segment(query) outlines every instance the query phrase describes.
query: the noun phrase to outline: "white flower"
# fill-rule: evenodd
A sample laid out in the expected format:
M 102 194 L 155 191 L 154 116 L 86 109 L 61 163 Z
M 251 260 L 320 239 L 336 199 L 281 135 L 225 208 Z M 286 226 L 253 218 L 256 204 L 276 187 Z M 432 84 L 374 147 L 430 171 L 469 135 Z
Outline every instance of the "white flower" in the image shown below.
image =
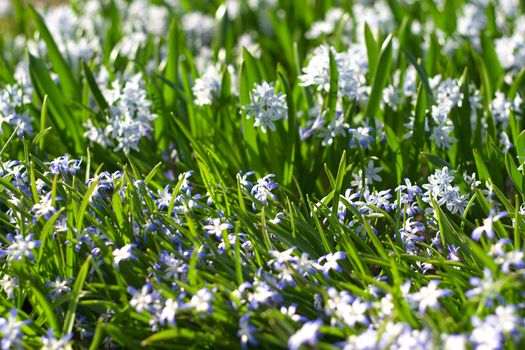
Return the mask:
M 318 320 L 305 323 L 297 332 L 290 337 L 288 342 L 288 346 L 290 350 L 298 350 L 303 345 L 315 345 L 317 340 L 319 330 L 323 323 L 319 318 Z
M 320 265 L 320 269 L 326 274 L 328 274 L 330 270 L 341 271 L 341 267 L 339 265 L 337 261 L 341 260 L 346 258 L 346 254 L 344 252 L 340 251 L 335 253 L 330 253 L 326 255 L 321 257 L 317 260 Z
M 332 145 L 334 139 L 339 135 L 346 136 L 347 130 L 349 126 L 344 120 L 344 114 L 340 113 L 338 116 L 329 122 L 329 123 L 326 127 L 322 127 L 318 128 L 316 137 L 322 138 L 322 145 L 327 146 Z
M 449 171 L 447 167 L 444 167 L 440 170 L 436 170 L 434 174 L 431 174 L 428 178 L 429 183 L 422 186 L 426 191 L 422 199 L 429 204 L 432 198 L 436 201 L 439 206 L 446 205 L 447 209 L 454 213 L 458 212 L 462 214 L 466 207 L 468 202 L 468 195 L 461 195 L 459 187 L 453 185 L 452 183 L 454 179 L 453 174 L 456 172 L 453 170 Z
M 331 51 L 337 66 L 338 74 L 338 92 L 339 96 L 346 96 L 351 99 L 356 99 L 359 101 L 366 101 L 368 93 L 368 89 L 366 85 L 366 75 L 368 67 L 366 49 L 361 45 L 355 45 L 351 47 L 348 52 L 339 53 L 332 47 L 324 45 L 315 49 L 307 66 L 303 68 L 303 74 L 299 77 L 301 86 L 317 86 L 317 90 L 327 94 L 330 90 L 330 67 L 329 52 Z
M 132 259 L 136 259 L 135 255 L 133 255 L 132 249 L 137 246 L 136 245 L 132 243 L 133 244 L 127 244 L 121 248 L 119 249 L 115 249 L 112 254 L 113 254 L 114 260 L 114 264 L 118 265 L 120 262 L 125 260 Z
M 293 254 L 293 253 L 296 248 L 297 247 L 292 247 L 289 249 L 281 252 L 274 250 L 270 250 L 269 253 L 274 256 L 274 259 L 272 259 L 268 261 L 268 265 L 272 265 L 277 269 L 281 269 L 287 264 L 291 264 L 291 263 L 296 261 L 297 259 Z
M 30 91 L 25 91 L 23 86 L 16 84 L 14 85 L 8 85 L 1 89 L 0 90 L 0 134 L 3 134 L 2 126 L 3 122 L 9 125 L 13 128 L 17 128 L 17 135 L 21 138 L 24 134 L 31 135 L 33 132 L 32 119 L 27 109 L 21 110 L 27 104 L 31 102 L 31 98 Z
M 140 291 L 128 285 L 128 292 L 132 295 L 132 299 L 130 301 L 130 306 L 134 308 L 139 314 L 145 311 L 154 311 L 158 306 L 160 299 L 159 295 L 154 291 L 152 291 L 152 286 L 147 282 L 141 289 Z
M 222 232 L 230 229 L 234 226 L 227 222 L 222 222 L 222 218 L 215 218 L 210 221 L 210 224 L 203 226 L 203 229 L 207 231 L 208 234 L 218 236 L 216 237 L 221 238 L 222 234 Z
M 207 67 L 204 73 L 200 78 L 196 79 L 194 86 L 192 88 L 193 93 L 195 97 L 195 104 L 201 106 L 205 105 L 209 105 L 220 95 L 222 83 L 222 76 L 220 73 L 218 66 L 211 64 L 206 66 Z M 232 86 L 236 86 L 235 82 L 236 78 L 234 70 L 232 66 L 228 66 L 227 68 L 231 77 L 233 81 Z
M 341 309 L 342 317 L 344 321 L 349 327 L 353 327 L 357 324 L 368 325 L 368 319 L 366 313 L 370 307 L 369 303 L 361 301 L 358 297 L 352 303 L 347 304 Z
M 8 300 L 9 299 L 13 299 L 15 290 L 18 290 L 19 285 L 18 280 L 16 277 L 11 277 L 11 276 L 7 274 L 6 273 L 0 281 L 0 285 L 7 295 Z
M 438 298 L 446 296 L 452 292 L 442 289 L 438 289 L 439 280 L 431 280 L 427 286 L 423 287 L 417 292 L 411 295 L 412 300 L 419 303 L 419 311 L 422 312 L 428 308 L 435 309 L 439 307 Z
M 142 87 L 141 74 L 137 74 L 126 80 L 117 80 L 113 82 L 111 89 L 103 89 L 104 97 L 110 106 L 109 115 L 106 116 L 105 125 L 98 127 L 94 126 L 92 121 L 88 120 L 84 125 L 87 130 L 84 134 L 92 143 L 99 143 L 102 147 L 107 147 L 116 143 L 115 151 L 123 150 L 126 155 L 133 149 L 138 150 L 138 145 L 141 139 L 148 136 L 153 129 L 153 122 L 157 116 L 151 113 L 150 110 L 152 103 L 147 97 L 147 91 Z
M 453 334 L 449 335 L 443 335 L 443 350 L 463 350 L 467 349 L 467 338 L 465 335 L 459 334 Z
M 222 78 L 217 67 L 213 65 L 209 65 L 203 75 L 195 81 L 195 85 L 193 85 L 192 90 L 195 97 L 195 104 L 199 106 L 207 105 L 211 104 L 215 97 L 219 95 L 221 88 Z
M 490 306 L 493 299 L 501 298 L 499 293 L 500 285 L 494 278 L 491 272 L 487 267 L 483 271 L 483 278 L 475 277 L 471 277 L 469 281 L 474 288 L 466 291 L 465 296 L 469 298 L 476 296 L 481 296 L 487 299 L 487 305 Z
M 314 22 L 309 30 L 305 33 L 305 37 L 309 39 L 314 39 L 318 38 L 323 35 L 328 35 L 332 33 L 335 29 L 339 23 L 341 19 L 345 12 L 340 8 L 330 8 L 325 15 L 324 20 Z
M 272 289 L 272 287 L 267 283 L 263 281 L 257 281 L 255 284 L 253 293 L 249 293 L 248 299 L 251 309 L 258 309 L 261 304 L 265 304 L 269 303 L 273 300 L 278 297 L 278 293 Z
M 288 108 L 286 102 L 286 95 L 281 93 L 276 94 L 273 85 L 263 81 L 261 85 L 256 84 L 251 97 L 251 104 L 243 107 L 248 111 L 247 116 L 248 120 L 252 115 L 254 118 L 254 127 L 260 127 L 265 134 L 268 127 L 273 131 L 275 131 L 275 127 L 274 122 L 283 119 L 287 119 L 287 112 Z
M 34 205 L 32 209 L 33 213 L 34 211 L 35 217 L 34 215 L 35 220 L 42 216 L 46 219 L 49 219 L 56 211 L 55 207 L 52 204 L 51 192 L 50 192 L 40 198 L 40 202 Z
M 504 306 L 500 304 L 495 310 L 494 315 L 488 316 L 486 319 L 493 318 L 493 323 L 497 325 L 503 333 L 507 334 L 511 334 L 517 331 L 519 327 L 523 326 L 524 322 L 523 318 L 516 314 L 517 308 L 513 305 L 508 305 Z
M 175 323 L 175 318 L 179 305 L 177 301 L 170 298 L 169 298 L 164 302 L 164 306 L 162 309 L 159 319 L 160 323 L 163 325 L 167 322 L 174 327 Z
M 212 292 L 206 288 L 202 288 L 191 298 L 190 305 L 194 308 L 197 313 L 210 313 L 212 310 L 212 304 L 214 300 L 214 296 Z
M 487 322 L 483 321 L 476 317 L 474 317 L 472 321 L 474 328 L 470 336 L 470 340 L 473 344 L 473 348 L 477 350 L 494 350 L 501 349 L 502 343 L 504 339 L 498 326 L 492 322 Z
M 200 12 L 194 11 L 194 12 L 186 12 L 182 18 L 182 26 L 185 33 L 186 41 L 191 44 L 195 48 L 199 48 L 204 46 L 208 46 L 211 42 L 214 28 L 215 28 L 215 23 L 214 18 L 206 14 Z
M 333 327 L 337 324 L 338 320 L 343 320 L 349 327 L 353 327 L 357 324 L 368 325 L 368 320 L 366 313 L 370 307 L 369 303 L 363 302 L 358 298 L 354 298 L 346 291 L 337 292 L 334 288 L 328 288 L 327 291 L 328 299 L 325 306 L 326 313 L 332 317 L 331 322 Z
M 364 180 L 363 177 L 363 170 L 359 169 L 357 172 L 352 174 L 353 178 L 351 185 L 358 188 L 362 188 L 364 182 L 365 187 L 372 184 L 376 182 L 381 182 L 382 180 L 381 176 L 378 174 L 383 171 L 382 167 L 374 167 L 374 161 L 370 160 L 367 164 L 364 173 Z
M 493 117 L 496 122 L 501 126 L 502 130 L 506 129 L 509 124 L 511 112 L 515 110 L 521 102 L 521 100 L 519 96 L 512 102 L 506 99 L 505 95 L 502 92 L 498 91 L 495 96 L 490 105 L 490 110 Z

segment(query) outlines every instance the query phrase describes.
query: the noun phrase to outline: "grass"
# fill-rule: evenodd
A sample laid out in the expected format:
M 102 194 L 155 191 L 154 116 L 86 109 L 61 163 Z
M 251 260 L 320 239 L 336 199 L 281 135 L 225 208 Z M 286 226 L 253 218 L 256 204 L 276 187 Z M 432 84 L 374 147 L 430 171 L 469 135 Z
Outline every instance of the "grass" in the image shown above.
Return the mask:
M 64 348 L 310 348 L 314 349 L 357 348 L 367 340 L 377 348 L 399 348 L 409 339 L 422 348 L 452 348 L 454 339 L 470 348 L 518 349 L 523 345 L 523 283 L 525 121 L 521 99 L 525 74 L 520 61 L 511 66 L 500 43 L 519 32 L 519 18 L 491 4 L 481 6 L 462 1 L 380 2 L 365 5 L 334 1 L 261 1 L 254 7 L 250 1 L 148 2 L 102 2 L 80 1 L 42 9 L 17 0 L 0 36 L 0 159 L 0 331 L 3 347 L 38 348 L 55 342 Z M 275 130 L 261 131 L 244 107 L 256 103 L 254 87 L 264 81 L 273 83 L 275 94 L 285 94 L 286 118 L 274 120 Z M 314 35 L 310 32 L 331 12 L 330 31 Z M 310 85 L 307 67 L 315 63 L 321 72 Z M 253 44 L 238 45 L 243 34 L 249 34 Z M 207 95 L 211 103 L 196 103 L 199 93 Z M 469 5 L 480 11 L 475 17 L 466 15 Z M 324 56 L 315 56 L 321 45 L 329 45 Z M 469 19 L 475 33 L 461 31 Z M 473 235 L 477 227 L 486 228 L 480 238 Z M 520 3 L 514 12 L 524 13 Z

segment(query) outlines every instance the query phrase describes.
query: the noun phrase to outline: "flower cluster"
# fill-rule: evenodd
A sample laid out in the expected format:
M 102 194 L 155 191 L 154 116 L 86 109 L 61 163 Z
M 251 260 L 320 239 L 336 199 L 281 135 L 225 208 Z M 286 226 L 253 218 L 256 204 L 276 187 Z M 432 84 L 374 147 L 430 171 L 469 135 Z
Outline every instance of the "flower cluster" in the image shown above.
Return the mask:
M 124 81 L 114 81 L 111 88 L 105 90 L 104 94 L 110 108 L 105 120 L 105 126 L 96 127 L 90 118 L 85 125 L 86 130 L 85 137 L 92 142 L 97 143 L 105 147 L 109 147 L 116 144 L 115 151 L 121 150 L 127 154 L 133 149 L 138 151 L 138 146 L 141 139 L 149 136 L 152 129 L 152 123 L 157 116 L 151 113 L 151 101 L 148 100 L 146 90 L 142 87 L 141 78 L 141 74 L 137 74 Z
M 243 107 L 247 110 L 247 118 L 254 117 L 254 127 L 260 127 L 265 134 L 268 128 L 274 132 L 276 128 L 274 122 L 287 118 L 287 112 L 288 108 L 286 104 L 286 95 L 281 93 L 276 93 L 273 84 L 263 81 L 261 85 L 257 84 L 255 86 L 251 96 L 251 104 Z

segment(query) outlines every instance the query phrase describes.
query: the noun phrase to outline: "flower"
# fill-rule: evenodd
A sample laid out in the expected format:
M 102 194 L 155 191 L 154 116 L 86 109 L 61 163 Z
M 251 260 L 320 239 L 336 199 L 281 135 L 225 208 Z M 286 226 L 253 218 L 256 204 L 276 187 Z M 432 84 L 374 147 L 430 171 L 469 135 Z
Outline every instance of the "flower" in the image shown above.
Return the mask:
M 51 217 L 56 211 L 55 207 L 53 205 L 53 201 L 51 197 L 52 193 L 50 192 L 40 198 L 40 202 L 34 205 L 32 209 L 35 215 L 34 218 L 35 222 L 41 216 L 47 219 L 51 218 Z
M 431 280 L 427 286 L 421 288 L 418 292 L 414 293 L 411 297 L 413 301 L 419 303 L 419 311 L 422 312 L 428 308 L 435 309 L 439 306 L 438 298 L 446 296 L 451 294 L 450 290 L 439 289 L 437 288 L 439 284 L 439 280 Z
M 192 88 L 193 93 L 195 97 L 195 104 L 199 106 L 207 105 L 211 104 L 214 99 L 219 95 L 221 87 L 222 82 L 222 78 L 219 71 L 218 67 L 212 65 L 208 65 L 203 75 L 199 78 L 195 80 L 195 84 Z
M 286 266 L 286 264 L 291 264 L 291 263 L 296 261 L 297 259 L 296 257 L 292 255 L 296 247 L 292 247 L 289 249 L 281 252 L 274 250 L 270 250 L 269 253 L 275 258 L 268 261 L 268 265 L 273 266 L 277 269 L 279 270 Z
M 68 174 L 75 175 L 80 168 L 81 161 L 83 160 L 69 159 L 70 155 L 66 153 L 65 155 L 54 159 L 49 165 L 50 169 L 50 173 L 54 175 L 61 174 Z
M 303 68 L 303 74 L 299 76 L 300 86 L 317 86 L 317 90 L 324 93 L 328 93 L 330 89 L 330 64 L 329 53 L 331 52 L 335 61 L 338 73 L 338 95 L 361 101 L 367 100 L 368 90 L 366 83 L 366 77 L 368 66 L 365 45 L 356 45 L 352 47 L 346 52 L 336 52 L 335 48 L 323 45 L 315 49 L 307 66 Z
M 206 288 L 202 288 L 191 298 L 190 305 L 194 308 L 197 313 L 211 313 L 213 309 L 212 304 L 214 300 L 214 295 L 210 290 Z
M 171 326 L 175 326 L 175 317 L 177 313 L 177 311 L 179 307 L 179 303 L 175 300 L 169 298 L 165 300 L 164 305 L 160 314 L 159 320 L 162 325 L 164 325 L 167 321 Z
M 328 274 L 330 270 L 334 270 L 340 272 L 341 268 L 337 262 L 337 260 L 341 260 L 346 258 L 346 254 L 344 252 L 340 251 L 335 253 L 330 253 L 326 255 L 319 258 L 318 260 L 318 264 L 320 264 L 320 268 L 326 276 Z
M 13 299 L 15 290 L 18 290 L 19 285 L 18 280 L 19 279 L 15 277 L 11 277 L 9 274 L 5 274 L 1 280 L 0 281 L 0 285 L 7 295 L 8 300 L 9 299 Z
M 115 80 L 110 89 L 103 89 L 104 96 L 110 105 L 109 112 L 102 127 L 98 127 L 94 126 L 92 121 L 88 120 L 83 126 L 87 129 L 84 135 L 93 143 L 97 143 L 105 147 L 116 144 L 115 151 L 122 150 L 126 155 L 133 149 L 138 150 L 138 145 L 141 139 L 149 134 L 154 129 L 152 124 L 157 116 L 149 111 L 152 103 L 147 97 L 146 89 L 142 85 L 141 74 L 137 74 L 127 79 L 123 79 Z
M 2 336 L 0 343 L 1 347 L 6 350 L 14 347 L 18 348 L 22 348 L 22 335 L 23 337 L 22 328 L 23 326 L 28 324 L 32 321 L 28 320 L 24 321 L 17 321 L 17 308 L 11 308 L 7 317 L 0 318 L 0 333 Z
M 26 257 L 32 260 L 33 258 L 33 254 L 32 250 L 36 248 L 40 247 L 41 243 L 39 240 L 33 240 L 33 234 L 31 233 L 25 237 L 20 234 L 16 234 L 14 237 L 12 234 L 8 234 L 7 239 L 12 243 L 5 249 L 0 251 L 0 258 L 6 256 L 8 261 L 16 260 L 21 261 L 25 257 Z
M 359 298 L 355 298 L 348 293 L 348 291 L 344 291 L 338 292 L 335 288 L 331 287 L 327 289 L 327 294 L 328 298 L 325 307 L 325 311 L 327 315 L 331 316 L 331 322 L 332 326 L 335 326 L 339 320 L 343 320 L 346 325 L 353 327 L 357 324 L 367 325 L 369 322 L 366 313 L 370 307 L 369 302 L 362 302 Z
M 498 324 L 495 323 L 493 319 L 487 317 L 487 319 L 483 321 L 478 318 L 475 315 L 471 321 L 474 327 L 469 339 L 473 344 L 473 348 L 477 350 L 488 349 L 492 349 L 494 350 L 501 349 L 504 339 Z
M 345 116 L 343 113 L 337 112 L 335 118 L 329 122 L 327 126 L 325 127 L 322 126 L 318 128 L 318 131 L 316 136 L 323 139 L 321 143 L 324 146 L 328 146 L 332 145 L 334 139 L 339 135 L 346 136 L 347 130 L 349 126 L 345 121 Z
M 323 323 L 321 319 L 314 320 L 316 321 L 307 322 L 294 334 L 289 338 L 288 345 L 290 350 L 297 350 L 303 345 L 307 344 L 312 346 L 316 344 L 318 336 L 318 332 Z
M 260 127 L 265 134 L 268 127 L 273 131 L 275 131 L 275 125 L 273 124 L 276 120 L 286 119 L 287 115 L 286 95 L 281 93 L 276 94 L 273 85 L 263 81 L 261 85 L 257 84 L 255 86 L 251 98 L 251 104 L 244 107 L 248 112 L 247 115 L 248 120 L 252 116 L 254 116 L 254 127 Z
M 494 299 L 500 299 L 502 298 L 499 292 L 500 288 L 500 283 L 494 280 L 494 278 L 491 272 L 487 267 L 483 271 L 483 278 L 475 277 L 470 277 L 469 283 L 475 288 L 466 291 L 465 295 L 467 298 L 471 298 L 475 296 L 481 296 L 487 299 L 486 303 L 489 308 L 491 306 Z
M 422 191 L 421 188 L 416 185 L 412 185 L 411 181 L 407 178 L 404 178 L 404 185 L 399 185 L 395 190 L 396 192 L 400 192 L 407 191 L 408 196 L 411 201 L 416 195 L 421 195 Z
M 234 226 L 227 222 L 222 222 L 222 218 L 217 218 L 210 220 L 211 223 L 207 225 L 203 226 L 203 229 L 207 231 L 208 234 L 217 236 L 217 238 L 221 238 L 222 234 L 223 231 L 228 230 L 234 228 L 232 227 Z
M 146 283 L 141 289 L 140 291 L 128 285 L 128 292 L 132 295 L 132 299 L 130 301 L 130 306 L 134 308 L 139 314 L 145 311 L 155 311 L 160 301 L 160 297 L 157 292 L 153 291 L 152 287 L 150 283 Z
M 257 180 L 257 182 L 251 189 L 251 194 L 255 196 L 255 198 L 261 202 L 265 205 L 267 204 L 269 198 L 274 200 L 278 197 L 270 191 L 278 187 L 277 183 L 273 182 L 272 177 L 276 176 L 273 174 L 269 174 Z
M 374 129 L 368 126 L 366 127 L 351 128 L 347 130 L 352 137 L 350 141 L 350 147 L 354 147 L 356 141 L 359 143 L 362 148 L 370 148 L 371 143 L 374 142 L 374 137 L 370 134 L 372 133 Z
M 454 213 L 458 212 L 463 213 L 468 203 L 468 195 L 461 195 L 459 187 L 453 185 L 455 170 L 449 170 L 448 167 L 444 167 L 440 170 L 437 170 L 427 178 L 429 183 L 422 186 L 428 192 L 424 192 L 423 201 L 430 203 L 434 198 L 439 206 L 445 204 L 448 210 Z
M 465 335 L 459 334 L 451 334 L 449 335 L 444 335 L 442 336 L 443 342 L 443 349 L 446 350 L 465 350 L 467 347 L 467 338 Z
M 210 105 L 220 96 L 223 78 L 217 65 L 208 64 L 205 71 L 200 78 L 196 79 L 194 86 L 192 87 L 192 91 L 195 97 L 195 104 L 199 106 Z M 237 78 L 233 66 L 229 65 L 226 68 L 232 80 L 231 86 L 235 87 Z M 238 94 L 235 89 L 231 93 Z
M 54 282 L 47 282 L 46 281 L 45 286 L 50 287 L 52 289 L 50 293 L 51 298 L 54 300 L 59 297 L 62 293 L 67 293 L 71 291 L 71 289 L 67 284 L 74 278 L 70 278 L 63 280 L 61 280 L 59 276 L 57 276 Z
M 252 334 L 258 329 L 248 321 L 250 321 L 249 313 L 248 313 L 244 315 L 239 319 L 239 326 L 238 335 L 240 339 L 243 349 L 247 347 L 247 344 L 258 345 L 258 342 Z
M 121 261 L 131 259 L 136 259 L 136 255 L 133 255 L 132 250 L 137 245 L 132 243 L 133 244 L 128 244 L 119 249 L 115 249 L 113 252 L 114 262 L 114 264 L 118 265 Z
M 56 338 L 52 329 L 48 329 L 47 334 L 46 336 L 42 336 L 41 338 L 42 344 L 41 350 L 58 350 L 65 349 L 66 347 L 70 342 L 73 336 L 73 333 L 69 333 L 63 336 L 62 338 L 58 339 Z
M 478 227 L 473 230 L 472 235 L 472 239 L 479 241 L 483 233 L 486 233 L 487 238 L 492 239 L 495 235 L 493 228 L 493 224 L 498 221 L 508 213 L 505 211 L 495 214 L 494 211 L 491 211 L 488 217 L 483 220 L 483 225 Z
M 172 197 L 172 193 L 169 191 L 170 187 L 169 185 L 166 185 L 163 191 L 159 190 L 157 190 L 157 191 L 159 198 L 155 200 L 155 204 L 156 204 L 159 210 L 161 210 L 169 207 Z
M 359 169 L 357 173 L 352 173 L 353 179 L 351 185 L 360 189 L 363 187 L 363 182 L 365 187 L 374 183 L 375 182 L 379 182 L 383 180 L 378 174 L 383 171 L 383 167 L 374 167 L 374 161 L 370 160 L 367 165 L 364 169 L 364 177 L 363 174 L 363 169 Z
M 361 301 L 359 298 L 355 298 L 353 302 L 345 305 L 340 311 L 342 313 L 342 317 L 344 321 L 349 327 L 353 327 L 357 324 L 361 324 L 366 325 L 369 323 L 366 313 L 370 307 L 369 303 Z

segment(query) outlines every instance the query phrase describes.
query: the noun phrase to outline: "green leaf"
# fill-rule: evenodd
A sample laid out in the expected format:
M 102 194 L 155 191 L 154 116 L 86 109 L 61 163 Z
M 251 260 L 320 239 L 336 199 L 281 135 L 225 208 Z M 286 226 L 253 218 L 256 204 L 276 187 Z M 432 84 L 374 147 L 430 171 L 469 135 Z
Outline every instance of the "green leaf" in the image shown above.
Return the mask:
M 65 318 L 63 326 L 63 334 L 67 334 L 72 332 L 76 313 L 77 307 L 79 303 L 80 293 L 88 274 L 92 256 L 90 254 L 81 267 L 78 273 L 75 278 L 75 282 L 70 295 L 70 300 L 68 308 L 66 312 Z
M 385 40 L 382 45 L 377 68 L 374 74 L 373 73 L 374 78 L 371 91 L 366 109 L 365 116 L 372 119 L 379 118 L 378 113 L 382 99 L 382 93 L 385 86 L 390 75 L 390 70 L 392 63 L 392 37 L 390 34 Z
M 525 178 L 520 172 L 517 168 L 514 161 L 509 153 L 505 153 L 505 164 L 507 171 L 507 172 L 511 179 L 514 184 L 520 193 L 523 193 L 523 191 L 525 183 Z
M 43 313 L 46 317 L 50 327 L 56 335 L 60 334 L 60 329 L 57 315 L 54 309 L 48 301 L 46 297 L 40 290 L 35 283 L 31 277 L 30 279 L 31 288 L 32 296 L 35 297 L 37 304 L 34 306 L 42 308 Z
M 494 47 L 494 40 L 489 38 L 482 32 L 480 35 L 482 49 L 483 61 L 492 82 L 497 83 L 501 76 L 503 71 L 500 64 L 496 51 Z
M 66 62 L 59 50 L 43 19 L 37 11 L 31 6 L 28 7 L 42 38 L 46 42 L 47 53 L 55 71 L 58 75 L 60 79 L 60 84 L 62 85 L 64 94 L 67 98 L 74 100 L 80 100 L 80 90 L 76 82 L 69 66 Z
M 447 167 L 450 169 L 454 169 L 451 164 L 447 162 L 441 158 L 437 156 L 428 153 L 424 153 L 423 151 L 422 156 L 425 158 L 431 163 L 438 168 Z
M 337 66 L 332 50 L 328 50 L 329 56 L 330 80 L 330 85 L 328 97 L 328 113 L 327 117 L 329 121 L 335 118 L 337 101 L 338 95 L 338 77 L 339 75 Z
M 431 105 L 434 101 L 432 90 L 429 83 L 428 76 L 427 72 L 426 72 L 424 67 L 419 64 L 418 63 L 413 55 L 408 51 L 404 49 L 402 49 L 403 52 L 411 64 L 413 65 L 417 72 L 427 95 L 427 101 L 428 105 Z
M 397 179 L 397 183 L 401 183 L 403 172 L 403 159 L 401 147 L 398 140 L 396 135 L 390 126 L 384 125 L 387 141 L 388 144 L 395 156 L 396 171 Z
M 97 176 L 88 189 L 84 196 L 76 216 L 76 228 L 77 232 L 81 232 L 82 230 L 83 224 L 83 220 L 89 204 L 93 193 L 101 178 Z
M 75 120 L 74 116 L 64 103 L 64 98 L 62 93 L 58 88 L 49 75 L 48 71 L 44 64 L 36 57 L 29 55 L 29 64 L 31 77 L 33 84 L 43 100 L 46 94 L 49 98 L 49 102 L 50 118 L 60 131 L 61 137 L 66 139 L 68 147 L 76 153 L 82 153 L 84 140 L 80 135 L 79 122 Z
M 525 130 L 519 134 L 518 139 L 516 144 L 516 148 L 518 155 L 518 157 L 521 165 L 522 164 L 525 162 Z
M 344 177 L 346 173 L 346 151 L 343 151 L 340 161 L 334 185 L 333 193 L 334 193 L 333 197 L 332 208 L 332 213 L 336 216 L 338 211 L 339 205 L 339 199 L 343 183 Z
M 109 110 L 109 106 L 107 102 L 99 88 L 97 83 L 88 65 L 85 61 L 81 62 L 85 77 L 91 92 L 101 110 L 105 111 Z
M 517 94 L 519 89 L 523 87 L 523 83 L 525 78 L 525 68 L 522 68 L 522 69 L 516 78 L 514 78 L 514 79 L 507 95 L 508 99 L 512 100 L 513 99 L 515 98 Z
M 164 75 L 167 80 L 177 85 L 178 79 L 179 61 L 181 40 L 180 37 L 180 31 L 176 19 L 172 19 L 168 32 L 167 54 L 166 67 L 165 74 Z M 177 91 L 169 86 L 165 86 L 163 92 L 166 105 L 168 108 L 172 108 L 175 104 Z
M 279 65 L 278 70 L 278 75 L 280 80 L 284 87 L 286 95 L 286 100 L 288 109 L 287 118 L 287 132 L 286 139 L 290 141 L 286 142 L 287 148 L 286 154 L 290 157 L 286 161 L 283 179 L 283 183 L 286 187 L 291 184 L 293 180 L 294 169 L 300 168 L 300 152 L 296 151 L 300 149 L 297 128 L 297 115 L 295 109 L 295 103 L 292 89 L 282 68 Z
M 370 75 L 370 81 L 375 80 L 373 75 L 376 71 L 377 62 L 379 55 L 379 51 L 377 43 L 376 43 L 372 32 L 368 24 L 369 23 L 365 23 L 365 31 L 364 29 L 365 37 L 365 42 L 367 50 L 368 64 Z
M 479 179 L 483 181 L 487 181 L 491 179 L 490 173 L 482 157 L 479 153 L 478 150 L 474 149 L 473 152 L 474 157 L 476 165 L 478 171 Z

